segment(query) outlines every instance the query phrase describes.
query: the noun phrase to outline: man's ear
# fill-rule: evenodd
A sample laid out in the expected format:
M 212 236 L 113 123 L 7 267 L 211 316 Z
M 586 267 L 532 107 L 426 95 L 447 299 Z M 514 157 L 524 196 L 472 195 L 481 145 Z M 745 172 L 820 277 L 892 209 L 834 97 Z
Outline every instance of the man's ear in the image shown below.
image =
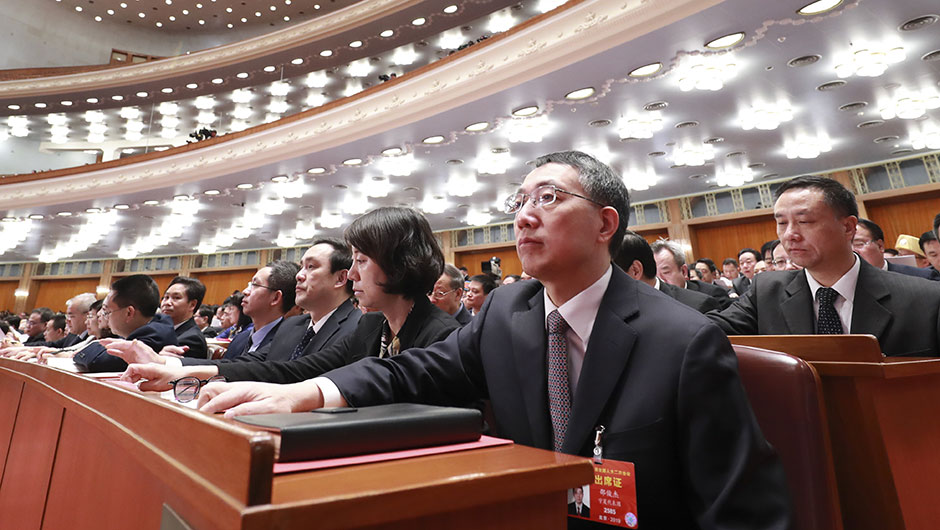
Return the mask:
M 335 274 L 335 278 L 336 280 L 334 284 L 335 287 L 344 287 L 348 281 L 348 269 L 342 269 Z
M 273 291 L 274 295 L 270 304 L 271 307 L 281 306 L 283 299 L 283 292 L 279 290 Z
M 641 280 L 643 273 L 643 267 L 642 263 L 638 260 L 634 260 L 629 267 L 625 271 L 630 277 L 636 280 Z
M 600 242 L 608 243 L 613 236 L 619 226 L 619 215 L 614 207 L 606 206 L 600 210 L 602 222 L 601 228 L 598 236 Z

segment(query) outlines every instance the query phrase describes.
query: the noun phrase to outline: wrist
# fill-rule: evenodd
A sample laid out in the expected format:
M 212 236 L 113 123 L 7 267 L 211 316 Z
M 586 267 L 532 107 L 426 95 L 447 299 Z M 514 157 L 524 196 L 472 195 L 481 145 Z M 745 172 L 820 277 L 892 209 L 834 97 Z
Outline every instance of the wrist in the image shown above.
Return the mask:
M 291 412 L 298 412 L 314 410 L 323 407 L 323 397 L 317 384 L 312 379 L 298 383 L 287 385 L 288 394 L 288 398 L 291 402 Z

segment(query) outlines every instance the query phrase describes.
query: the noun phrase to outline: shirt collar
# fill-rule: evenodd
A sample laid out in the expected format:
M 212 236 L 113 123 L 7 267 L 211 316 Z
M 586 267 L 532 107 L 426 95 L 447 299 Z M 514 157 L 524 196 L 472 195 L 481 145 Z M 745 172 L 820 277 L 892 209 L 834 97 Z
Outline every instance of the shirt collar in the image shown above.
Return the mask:
M 612 266 L 609 266 L 605 273 L 595 282 L 559 307 L 552 302 L 547 294 L 547 290 L 543 290 L 545 310 L 546 328 L 548 315 L 556 308 L 568 324 L 570 328 L 581 340 L 586 347 L 588 343 L 601 301 L 606 291 L 612 275 Z
M 859 256 L 855 255 L 855 261 L 853 265 L 832 287 L 847 301 L 854 303 L 854 296 L 859 274 L 860 266 Z M 823 286 L 813 278 L 812 274 L 809 273 L 808 269 L 804 269 L 805 273 L 811 292 L 814 302 L 816 299 L 816 291 Z
M 313 321 L 312 316 L 310 322 L 310 327 L 312 327 L 314 332 L 317 333 L 320 331 L 326 322 L 338 308 L 338 306 L 332 310 L 316 322 Z
M 283 320 L 283 317 L 278 317 L 278 318 L 263 326 L 257 329 L 253 332 L 251 336 L 252 340 L 252 344 L 256 344 L 261 343 L 274 326 Z

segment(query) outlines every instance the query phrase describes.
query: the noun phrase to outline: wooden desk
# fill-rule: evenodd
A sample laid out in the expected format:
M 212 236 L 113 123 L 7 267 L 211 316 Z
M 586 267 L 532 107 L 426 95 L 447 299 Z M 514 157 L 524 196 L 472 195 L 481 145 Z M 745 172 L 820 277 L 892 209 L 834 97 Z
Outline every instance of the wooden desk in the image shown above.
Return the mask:
M 883 357 L 876 339 L 869 335 L 817 336 L 794 336 L 745 336 L 729 337 L 732 343 L 752 346 L 788 353 L 808 361 L 820 376 L 828 418 L 837 483 L 845 529 L 934 529 L 940 526 L 940 358 Z
M 296 474 L 273 476 L 273 465 L 277 436 L 110 384 L 29 363 L 0 358 L 0 528 L 159 528 L 168 508 L 194 529 L 231 529 L 308 528 L 311 524 L 325 528 L 564 528 L 566 523 L 566 489 L 592 481 L 593 471 L 589 460 L 520 446 L 504 446 L 466 452 Z

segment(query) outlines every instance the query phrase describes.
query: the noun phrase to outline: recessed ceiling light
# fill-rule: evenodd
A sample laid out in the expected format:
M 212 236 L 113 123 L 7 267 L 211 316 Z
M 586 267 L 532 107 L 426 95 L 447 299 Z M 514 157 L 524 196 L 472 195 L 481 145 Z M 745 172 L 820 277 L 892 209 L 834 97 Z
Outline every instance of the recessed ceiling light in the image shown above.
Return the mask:
M 662 69 L 662 63 L 657 62 L 638 67 L 627 74 L 631 77 L 644 77 L 652 75 L 658 72 Z
M 813 54 L 794 58 L 788 61 L 787 64 L 790 67 L 801 67 L 808 66 L 817 62 L 821 59 L 821 55 Z
M 733 46 L 741 42 L 745 36 L 745 32 L 737 32 L 717 38 L 709 42 L 705 43 L 705 47 L 711 49 L 721 49 Z
M 397 156 L 402 154 L 403 150 L 399 147 L 389 147 L 391 148 L 384 149 L 381 153 L 385 156 Z
M 64 217 L 68 217 L 72 215 L 72 212 L 65 211 L 61 211 L 56 214 L 58 216 Z
M 117 210 L 125 210 L 129 209 L 129 205 L 125 204 L 115 204 L 113 208 Z
M 85 99 L 87 103 L 89 103 L 93 104 L 98 103 L 98 99 L 93 97 Z
M 362 164 L 363 160 L 359 158 L 349 158 L 351 159 L 344 160 L 343 163 L 344 165 L 351 166 L 358 165 Z
M 148 96 L 149 95 L 148 92 L 144 91 L 140 91 L 136 93 L 136 96 L 139 97 L 143 98 Z
M 301 58 L 296 58 L 291 61 L 291 64 L 295 65 L 299 65 L 303 63 L 303 59 Z
M 484 121 L 485 122 L 477 122 L 469 125 L 465 127 L 465 130 L 471 132 L 476 132 L 485 130 L 489 127 L 489 123 Z
M 205 196 L 206 195 L 209 196 L 213 196 L 220 195 L 220 191 L 215 189 L 211 189 L 203 192 Z
M 169 87 L 166 87 L 161 89 L 161 92 L 164 93 L 168 94 L 173 92 L 173 88 Z
M 37 108 L 41 108 L 40 109 L 48 107 L 47 106 L 47 104 L 43 102 L 38 102 L 33 105 Z
M 235 187 L 238 189 L 245 190 L 251 189 L 255 186 L 254 185 L 249 183 L 241 183 L 243 184 L 239 184 Z
M 222 84 L 224 81 L 224 79 L 220 78 L 215 78 L 210 81 L 214 84 Z
M 531 116 L 537 113 L 539 109 L 538 106 L 526 106 L 512 111 L 512 115 L 518 117 L 526 117 Z
M 271 180 L 276 183 L 281 183 L 288 182 L 290 178 L 286 175 L 278 175 L 274 177 Z
M 270 65 L 269 66 L 265 66 L 263 69 L 264 72 L 266 72 L 270 73 L 275 71 L 277 67 Z
M 611 121 L 607 119 L 599 119 L 597 120 L 593 120 L 589 122 L 589 126 L 594 127 L 605 127 L 611 124 Z
M 244 79 L 248 77 L 250 75 L 246 72 L 241 72 L 236 74 L 236 77 L 240 79 Z
M 168 17 L 168 20 L 171 21 L 171 22 L 176 20 L 176 17 L 171 15 L 171 16 Z
M 825 83 L 816 87 L 816 90 L 821 91 L 829 91 L 837 89 L 842 87 L 846 85 L 846 82 L 841 80 L 838 80 Z
M 111 98 L 112 100 L 117 101 L 121 101 L 124 99 L 123 96 L 119 95 L 113 95 Z
M 344 184 L 335 184 L 331 186 L 335 189 L 348 189 L 348 186 Z
M 833 9 L 841 4 L 843 0 L 818 0 L 816 1 L 804 6 L 797 11 L 798 14 L 805 16 L 811 16 L 826 12 Z
M 459 159 L 450 159 L 445 162 L 446 165 L 460 165 L 464 163 L 464 161 Z
M 155 200 L 147 200 L 142 203 L 145 205 L 150 206 L 154 206 L 159 204 L 159 201 Z
M 319 53 L 321 57 L 329 57 L 333 55 L 333 54 L 332 50 L 324 50 Z
M 97 22 L 101 22 L 103 20 L 101 16 L 95 16 L 94 19 Z
M 458 9 L 458 5 L 449 5 L 443 9 L 443 12 L 449 14 L 455 13 Z
M 22 107 L 20 105 L 16 104 L 10 104 L 9 106 L 8 104 L 8 109 L 13 110 L 18 110 Z
M 588 98 L 594 95 L 595 91 L 594 87 L 588 87 L 580 89 L 570 92 L 564 96 L 565 98 L 571 100 L 579 100 Z
M 438 135 L 433 135 L 435 136 L 430 136 L 424 139 L 422 142 L 426 144 L 438 144 L 442 143 L 445 139 L 444 136 Z
M 102 210 L 100 208 L 94 207 L 89 207 L 91 208 L 86 208 L 85 211 L 87 213 L 101 213 Z
M 321 174 L 325 172 L 325 168 L 321 167 L 315 167 L 307 170 L 307 173 L 312 174 Z
M 389 29 L 387 30 L 385 30 L 380 33 L 380 36 L 385 38 L 390 37 L 394 34 L 394 31 Z
M 423 17 L 420 17 L 415 19 L 410 22 L 414 25 L 419 26 L 425 24 L 427 20 Z
M 40 220 L 44 218 L 44 216 L 40 214 L 32 214 L 28 216 L 29 219 L 36 220 Z
M 353 41 L 348 45 L 353 48 L 358 48 L 362 46 L 363 44 L 364 43 L 360 40 L 355 40 L 357 41 Z
M 146 16 L 146 14 L 142 12 L 141 12 L 139 13 L 138 14 L 139 18 L 145 18 Z
M 70 106 L 74 103 L 72 101 L 68 100 L 64 100 L 60 102 L 61 105 L 66 106 Z
M 155 26 L 158 27 L 158 28 L 163 26 L 162 22 L 159 22 L 159 21 L 155 23 Z
M 903 23 L 898 27 L 902 31 L 914 31 L 934 24 L 940 17 L 931 14 L 914 18 Z
M 198 88 L 198 84 L 196 83 L 190 83 L 186 85 L 186 88 L 190 89 L 194 89 Z

